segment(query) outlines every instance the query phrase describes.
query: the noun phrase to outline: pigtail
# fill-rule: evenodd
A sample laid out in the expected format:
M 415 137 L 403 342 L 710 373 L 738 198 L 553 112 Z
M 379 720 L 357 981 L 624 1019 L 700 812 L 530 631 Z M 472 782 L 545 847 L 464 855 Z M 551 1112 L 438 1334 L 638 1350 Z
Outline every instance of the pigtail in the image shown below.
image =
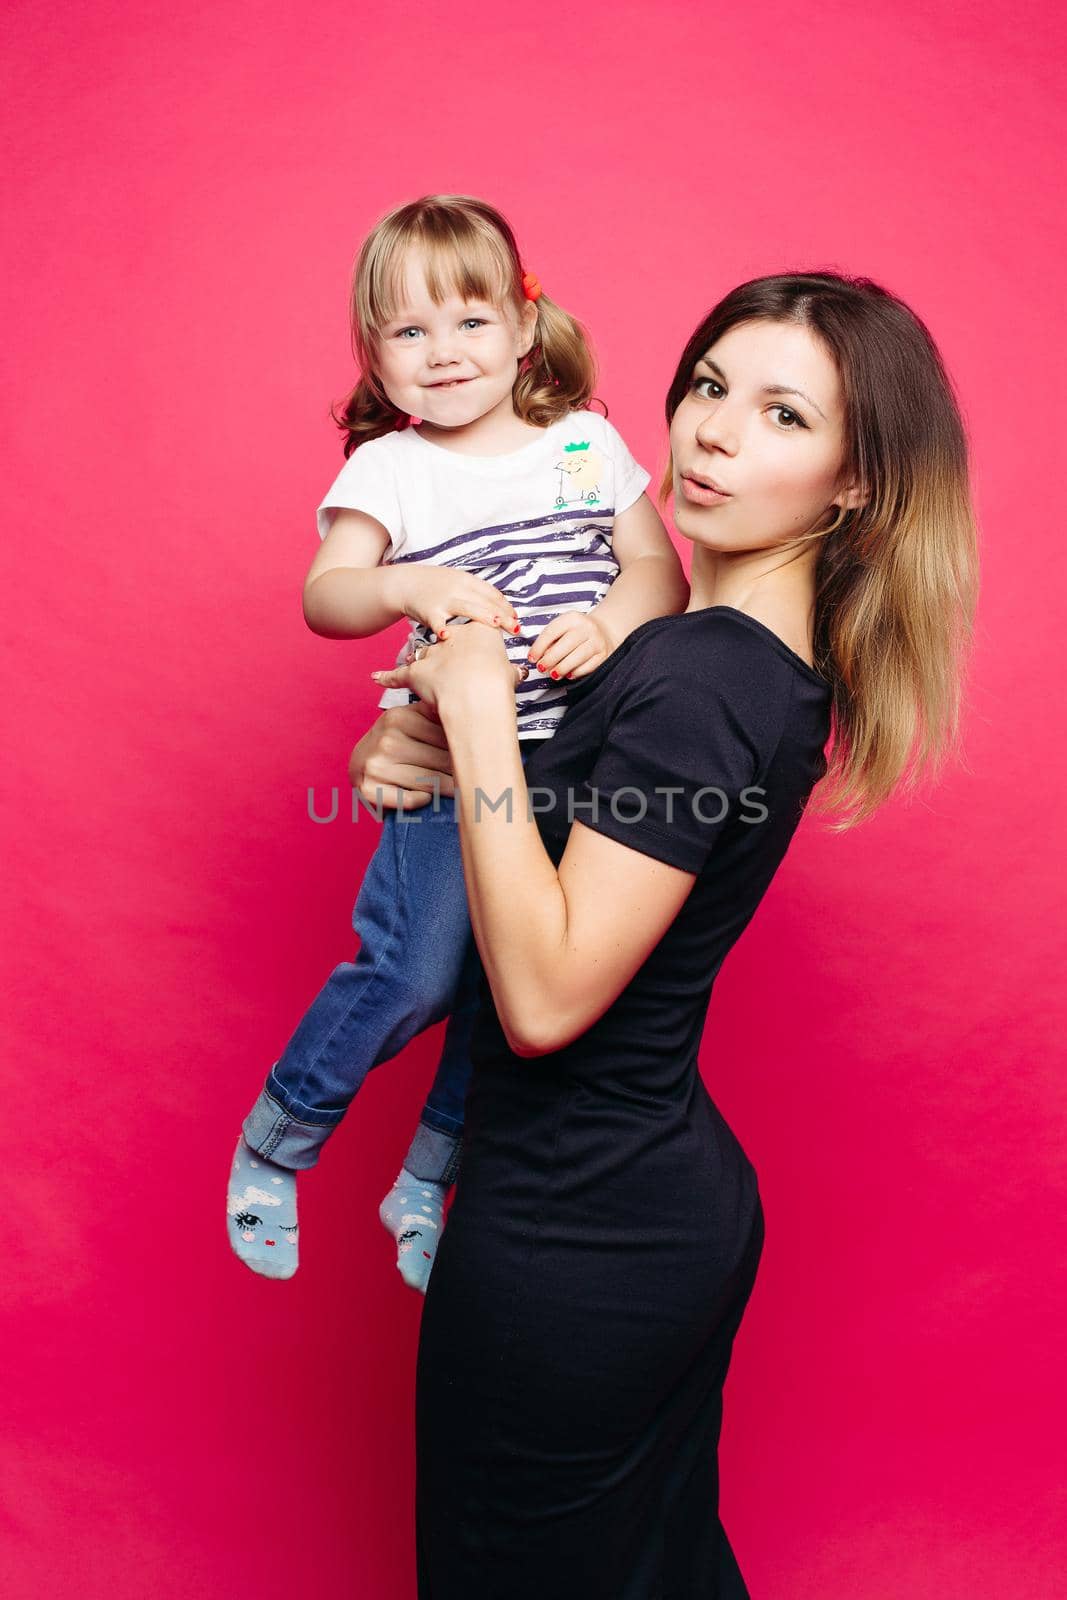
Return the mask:
M 392 432 L 407 424 L 408 418 L 393 406 L 380 390 L 372 376 L 362 376 L 339 408 L 331 407 L 330 416 L 344 436 L 344 455 L 346 459 L 362 444 Z
M 587 333 L 576 320 L 542 291 L 536 300 L 537 314 L 535 341 L 523 363 L 513 390 L 515 410 L 525 421 L 537 426 L 547 426 L 573 410 L 586 409 L 592 398 L 597 376 L 595 359 Z

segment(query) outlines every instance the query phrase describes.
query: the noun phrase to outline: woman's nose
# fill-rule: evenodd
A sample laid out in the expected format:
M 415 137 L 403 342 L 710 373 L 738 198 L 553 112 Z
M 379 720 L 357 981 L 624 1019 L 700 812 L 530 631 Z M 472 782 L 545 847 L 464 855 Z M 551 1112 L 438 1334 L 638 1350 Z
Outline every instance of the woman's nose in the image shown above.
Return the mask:
M 706 449 L 718 448 L 729 454 L 735 453 L 737 448 L 736 430 L 731 418 L 722 406 L 704 414 L 696 429 L 696 439 Z

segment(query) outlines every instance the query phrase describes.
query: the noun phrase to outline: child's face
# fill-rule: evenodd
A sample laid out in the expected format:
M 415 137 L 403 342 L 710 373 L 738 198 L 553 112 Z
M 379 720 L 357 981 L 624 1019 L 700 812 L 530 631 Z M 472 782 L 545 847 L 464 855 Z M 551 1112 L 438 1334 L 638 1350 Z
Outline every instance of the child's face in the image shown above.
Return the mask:
M 387 395 L 398 410 L 445 429 L 460 428 L 509 403 L 519 364 L 533 343 L 536 307 L 528 301 L 520 315 L 486 301 L 468 301 L 453 295 L 439 306 L 431 299 L 420 259 L 415 255 L 408 261 L 402 300 L 395 317 L 383 326 L 375 342 L 378 375 Z

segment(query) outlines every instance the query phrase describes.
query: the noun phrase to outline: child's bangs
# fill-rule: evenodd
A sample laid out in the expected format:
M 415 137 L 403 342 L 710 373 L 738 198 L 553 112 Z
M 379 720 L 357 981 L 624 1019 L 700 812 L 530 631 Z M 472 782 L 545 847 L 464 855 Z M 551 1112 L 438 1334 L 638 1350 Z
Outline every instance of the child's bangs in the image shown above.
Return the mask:
M 481 300 L 500 307 L 515 299 L 514 270 L 509 255 L 490 238 L 477 234 L 461 239 L 451 236 L 393 240 L 381 254 L 368 276 L 364 328 L 376 333 L 402 310 L 407 266 L 413 254 L 421 260 L 430 297 L 438 306 L 453 295 L 466 300 Z
M 440 304 L 451 295 L 468 300 L 482 300 L 501 307 L 515 297 L 512 262 L 491 239 L 476 234 L 468 240 L 460 241 L 450 238 L 426 241 L 422 254 L 428 289 L 435 303 Z

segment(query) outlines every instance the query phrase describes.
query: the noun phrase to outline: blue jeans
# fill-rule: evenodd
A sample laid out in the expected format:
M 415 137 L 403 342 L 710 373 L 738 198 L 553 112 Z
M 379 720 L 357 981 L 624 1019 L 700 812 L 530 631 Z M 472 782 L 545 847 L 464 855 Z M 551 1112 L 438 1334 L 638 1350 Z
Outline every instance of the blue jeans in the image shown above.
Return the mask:
M 405 1165 L 415 1176 L 451 1183 L 457 1169 L 466 1095 L 471 1071 L 469 1048 L 484 972 L 471 929 L 453 797 L 444 796 L 414 812 L 386 811 L 379 843 L 370 861 L 354 907 L 353 926 L 361 941 L 355 960 L 338 964 L 304 1015 L 243 1124 L 244 1139 L 258 1154 L 295 1170 L 316 1165 L 324 1145 L 372 1068 L 398 1055 L 414 1036 L 446 1016 L 450 1017 L 436 1073 Z M 521 743 L 523 760 L 541 740 Z

